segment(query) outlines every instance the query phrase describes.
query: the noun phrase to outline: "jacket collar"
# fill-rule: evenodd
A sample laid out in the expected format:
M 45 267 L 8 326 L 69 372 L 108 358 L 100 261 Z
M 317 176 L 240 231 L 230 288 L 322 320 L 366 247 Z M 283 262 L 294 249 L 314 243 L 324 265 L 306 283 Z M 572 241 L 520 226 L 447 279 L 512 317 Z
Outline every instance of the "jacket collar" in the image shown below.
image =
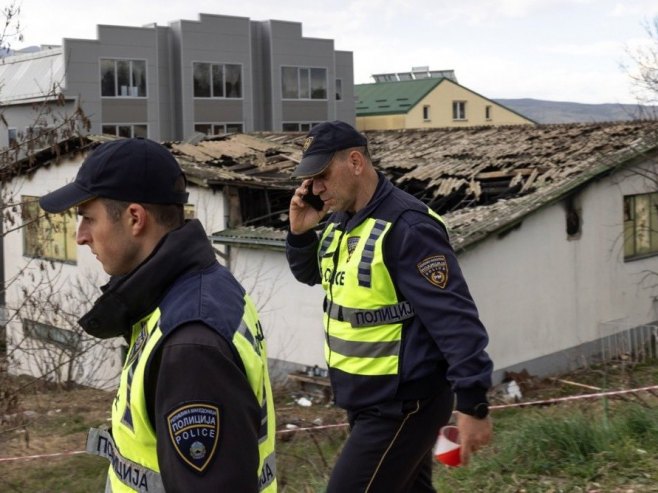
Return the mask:
M 129 335 L 133 324 L 154 310 L 175 281 L 184 274 L 205 269 L 216 261 L 212 247 L 199 220 L 192 220 L 165 235 L 150 255 L 136 268 L 130 273 L 124 276 L 111 278 L 107 285 L 102 287 L 103 294 L 97 299 L 91 310 L 80 319 L 79 323 L 88 334 L 103 339 L 112 337 Z

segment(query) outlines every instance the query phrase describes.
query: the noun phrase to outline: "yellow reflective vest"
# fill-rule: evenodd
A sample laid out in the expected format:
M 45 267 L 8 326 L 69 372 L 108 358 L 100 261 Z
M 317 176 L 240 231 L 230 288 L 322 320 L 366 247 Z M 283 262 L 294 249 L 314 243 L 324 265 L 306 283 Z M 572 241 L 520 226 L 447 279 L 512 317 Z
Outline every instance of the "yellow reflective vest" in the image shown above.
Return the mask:
M 184 290 L 178 290 L 174 287 L 161 306 L 133 325 L 129 351 L 121 375 L 119 389 L 112 408 L 112 432 L 101 430 L 91 430 L 86 449 L 92 453 L 106 457 L 111 461 L 108 474 L 109 492 L 165 492 L 161 479 L 156 448 L 156 434 L 148 416 L 144 387 L 146 367 L 149 357 L 163 339 L 163 333 L 167 333 L 184 323 L 193 320 L 201 321 L 217 331 L 235 347 L 243 364 L 249 384 L 257 400 L 261 405 L 261 426 L 259 440 L 259 468 L 253 473 L 258 479 L 260 491 L 270 493 L 277 491 L 275 456 L 275 414 L 267 364 L 267 356 L 257 312 L 248 295 L 244 293 L 244 311 L 239 326 L 230 328 L 216 326 L 216 322 L 195 311 L 194 297 Z M 221 303 L 216 296 L 205 296 L 204 301 L 218 304 L 213 310 L 221 309 Z M 209 276 L 206 272 L 203 286 L 210 286 Z M 169 310 L 175 312 L 174 316 L 164 317 Z
M 318 249 L 318 259 L 323 288 L 326 294 L 324 314 L 325 340 L 324 348 L 326 361 L 330 371 L 335 401 L 341 407 L 349 409 L 366 395 L 382 400 L 395 398 L 400 379 L 404 321 L 416 316 L 409 301 L 399 298 L 384 259 L 384 244 L 397 216 L 393 215 L 390 220 L 374 217 L 367 218 L 348 232 L 341 230 L 339 223 L 331 223 L 326 226 L 321 236 Z M 442 223 L 441 217 L 429 209 L 424 209 L 425 213 Z

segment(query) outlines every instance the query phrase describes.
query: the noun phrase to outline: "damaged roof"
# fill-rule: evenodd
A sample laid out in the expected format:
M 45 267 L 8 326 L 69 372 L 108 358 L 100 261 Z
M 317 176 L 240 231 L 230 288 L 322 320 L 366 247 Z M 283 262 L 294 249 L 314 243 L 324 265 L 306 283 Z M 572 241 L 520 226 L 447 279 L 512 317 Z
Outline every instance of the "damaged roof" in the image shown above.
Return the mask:
M 504 230 L 518 223 L 529 213 L 564 197 L 571 191 L 602 174 L 655 151 L 658 144 L 658 121 L 637 121 L 629 122 L 519 126 L 373 131 L 365 131 L 375 166 L 398 186 L 417 197 L 442 215 L 451 229 L 452 241 L 456 250 L 461 250 L 493 233 Z M 242 176 L 235 184 L 287 190 L 288 196 L 298 182 L 290 179 L 290 173 L 300 158 L 304 133 L 261 133 L 226 137 L 230 141 L 243 143 L 238 154 L 227 152 L 222 154 L 223 168 Z M 247 243 L 259 234 L 257 229 L 239 228 L 222 233 L 230 241 Z M 253 143 L 260 143 L 257 159 L 253 157 Z M 264 223 L 252 225 L 258 228 L 269 224 Z M 277 214 L 285 214 L 288 210 L 278 210 Z M 232 180 L 218 180 L 227 184 Z
M 655 153 L 658 147 L 658 121 L 636 121 L 630 122 L 520 126 L 390 130 L 366 132 L 374 163 L 392 182 L 421 200 L 444 217 L 451 230 L 452 243 L 458 252 L 494 233 L 501 232 L 517 224 L 533 211 L 562 199 L 579 187 L 607 172 Z M 251 133 L 210 137 L 195 143 L 171 142 L 165 143 L 180 162 L 191 183 L 205 187 L 232 186 L 240 190 L 244 218 L 242 225 L 251 227 L 236 228 L 214 235 L 217 241 L 262 245 L 283 247 L 289 200 L 292 192 L 299 182 L 290 175 L 301 157 L 305 133 Z M 39 159 L 42 166 L 54 161 L 60 154 L 88 148 L 90 142 L 107 140 L 107 137 L 90 136 L 55 153 L 50 152 Z M 37 166 L 21 168 L 28 172 Z M 261 207 L 259 202 L 267 202 L 266 207 Z

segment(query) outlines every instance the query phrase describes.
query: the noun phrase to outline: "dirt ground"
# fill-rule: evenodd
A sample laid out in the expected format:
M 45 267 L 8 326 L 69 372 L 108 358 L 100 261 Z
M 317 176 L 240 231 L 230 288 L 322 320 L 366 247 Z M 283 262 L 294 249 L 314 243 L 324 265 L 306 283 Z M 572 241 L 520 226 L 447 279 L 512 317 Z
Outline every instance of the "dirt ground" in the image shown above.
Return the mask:
M 110 422 L 110 405 L 115 395 L 111 392 L 80 387 L 66 390 L 25 377 L 8 377 L 0 378 L 0 403 L 5 402 L 4 407 L 0 407 L 0 464 L 20 466 L 23 461 L 1 461 L 8 458 L 47 454 L 62 454 L 84 450 L 87 428 Z M 345 412 L 330 405 L 326 387 L 311 385 L 300 386 L 299 382 L 292 381 L 285 386 L 279 384 L 275 390 L 275 400 L 277 411 L 277 427 L 280 436 L 295 433 L 294 429 L 345 423 Z M 595 372 L 583 371 L 562 379 L 537 379 L 525 373 L 510 375 L 518 383 L 525 400 L 557 397 L 568 394 L 596 392 L 599 378 Z M 654 382 L 655 376 L 652 372 L 640 379 L 636 372 L 631 381 L 614 381 L 620 388 L 647 385 Z M 501 385 L 490 394 L 492 405 L 506 402 L 505 385 Z M 13 392 L 21 395 L 14 404 L 6 397 Z
M 0 464 L 3 458 L 23 457 L 36 455 L 70 453 L 84 450 L 88 427 L 109 423 L 111 404 L 115 393 L 82 387 L 65 390 L 53 385 L 40 383 L 26 377 L 19 377 L 3 382 L 12 392 L 20 389 L 21 394 L 16 405 L 10 409 L 0 410 Z M 307 386 L 302 390 L 296 383 L 276 389 L 277 427 L 283 434 L 294 433 L 294 429 L 342 423 L 346 420 L 344 412 L 330 405 L 325 392 L 319 387 Z M 17 466 L 23 461 L 5 461 L 4 465 L 14 462 Z

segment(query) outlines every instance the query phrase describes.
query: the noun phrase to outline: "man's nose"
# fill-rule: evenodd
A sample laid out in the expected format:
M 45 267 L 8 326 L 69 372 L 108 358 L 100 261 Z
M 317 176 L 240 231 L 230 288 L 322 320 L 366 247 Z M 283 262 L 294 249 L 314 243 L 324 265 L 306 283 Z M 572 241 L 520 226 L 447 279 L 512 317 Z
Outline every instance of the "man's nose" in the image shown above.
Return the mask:
M 88 236 L 85 230 L 81 227 L 80 226 L 77 230 L 76 239 L 76 243 L 79 245 L 84 245 L 88 243 Z

